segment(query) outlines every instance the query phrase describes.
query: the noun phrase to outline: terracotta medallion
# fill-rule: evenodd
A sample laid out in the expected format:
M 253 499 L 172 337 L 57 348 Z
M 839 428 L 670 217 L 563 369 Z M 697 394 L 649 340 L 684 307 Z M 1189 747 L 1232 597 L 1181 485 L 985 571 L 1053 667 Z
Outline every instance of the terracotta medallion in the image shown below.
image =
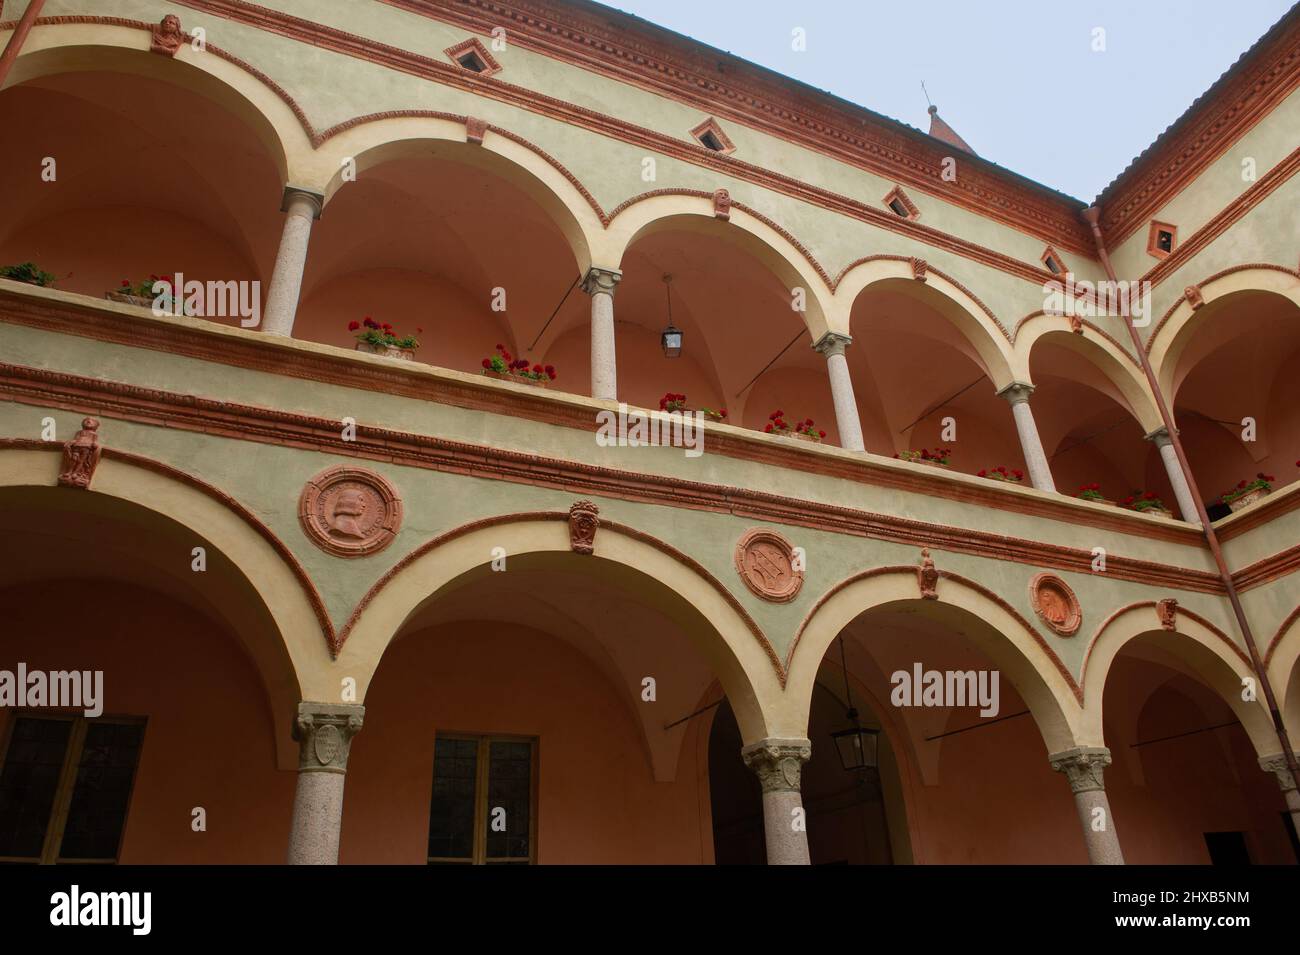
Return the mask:
M 738 572 L 750 590 L 762 599 L 774 602 L 786 602 L 794 599 L 802 586 L 804 575 L 802 569 L 796 569 L 794 548 L 784 537 L 773 531 L 762 529 L 748 531 L 738 542 L 735 549 L 735 563 Z
M 1072 636 L 1078 629 L 1083 619 L 1078 599 L 1070 587 L 1058 576 L 1041 572 L 1030 581 L 1030 599 L 1035 612 L 1051 630 L 1062 636 Z
M 336 466 L 317 475 L 305 487 L 300 498 L 299 515 L 305 533 L 317 546 L 338 557 L 360 557 L 376 553 L 387 547 L 398 531 L 402 516 L 402 503 L 393 486 L 379 474 L 363 468 Z

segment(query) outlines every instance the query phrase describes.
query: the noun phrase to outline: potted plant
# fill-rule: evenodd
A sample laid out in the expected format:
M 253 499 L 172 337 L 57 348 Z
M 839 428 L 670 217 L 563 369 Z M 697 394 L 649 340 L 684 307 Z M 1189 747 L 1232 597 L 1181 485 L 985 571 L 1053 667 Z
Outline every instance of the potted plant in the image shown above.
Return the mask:
M 556 371 L 553 365 L 530 364 L 527 359 L 515 359 L 502 344 L 496 344 L 494 354 L 482 360 L 482 373 L 487 376 L 542 388 L 557 377 Z
M 704 407 L 698 409 L 705 417 L 708 421 L 721 422 L 727 417 L 727 413 L 726 409 L 720 409 L 716 410 Z
M 48 287 L 54 283 L 56 277 L 51 273 L 45 272 L 29 261 L 18 265 L 0 266 L 0 277 L 16 281 L 43 287 Z
M 1223 493 L 1220 497 L 1221 502 L 1228 505 L 1231 511 L 1235 512 L 1245 508 L 1271 493 L 1274 476 L 1259 472 L 1253 480 L 1241 480 L 1235 488 Z
M 1173 514 L 1161 500 L 1151 491 L 1134 490 L 1133 493 L 1119 502 L 1121 507 L 1132 510 L 1164 517 L 1172 519 Z
M 1084 500 L 1115 506 L 1115 502 L 1105 498 L 1101 492 L 1099 483 L 1095 482 L 1082 485 L 1075 496 Z
M 932 451 L 928 449 L 916 450 L 907 450 L 894 454 L 895 458 L 915 463 L 920 463 L 946 469 L 950 468 L 950 458 L 953 450 L 949 448 L 937 448 Z
M 686 404 L 686 394 L 668 392 L 659 400 L 659 407 L 661 411 L 668 412 L 678 412 L 688 410 Z
M 159 296 L 153 291 L 155 283 L 164 283 L 166 289 L 161 294 L 165 307 L 170 311 L 170 303 L 174 290 L 173 279 L 151 274 L 147 280 L 135 283 L 127 279 L 122 279 L 119 288 L 105 293 L 105 297 L 110 300 L 152 309 L 155 301 Z
M 1023 483 L 1024 473 L 1018 469 L 1009 469 L 1004 466 L 999 466 L 989 469 L 981 469 L 976 475 L 993 480 L 1009 483 Z
M 399 336 L 391 324 L 377 322 L 367 315 L 360 324 L 354 320 L 348 324 L 348 331 L 358 332 L 356 350 L 402 360 L 413 360 L 420 343 L 414 336 Z
M 815 443 L 819 443 L 826 435 L 825 431 L 815 429 L 813 420 L 810 418 L 797 422 L 792 426 L 785 420 L 783 411 L 777 410 L 769 415 L 769 421 L 764 430 L 766 433 Z

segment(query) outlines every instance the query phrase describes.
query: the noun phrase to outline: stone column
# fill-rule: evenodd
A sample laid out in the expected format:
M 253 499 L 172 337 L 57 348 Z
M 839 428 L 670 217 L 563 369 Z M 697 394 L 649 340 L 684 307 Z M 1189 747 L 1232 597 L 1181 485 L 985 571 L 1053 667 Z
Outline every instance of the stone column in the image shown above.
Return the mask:
M 364 707 L 360 705 L 300 702 L 293 730 L 294 738 L 300 743 L 300 758 L 288 854 L 288 864 L 335 865 L 338 858 L 346 766 L 352 738 L 362 727 Z
M 847 346 L 852 342 L 851 337 L 828 331 L 813 345 L 814 349 L 825 356 L 841 446 L 846 450 L 857 451 L 865 450 L 858 410 L 845 353 Z
M 320 217 L 324 199 L 323 195 L 294 187 L 286 187 L 282 207 L 286 215 L 284 227 L 267 297 L 262 328 L 265 333 L 287 337 L 291 336 L 299 300 L 310 235 L 314 220 Z
M 1297 788 L 1295 780 L 1287 766 L 1283 753 L 1280 752 L 1274 755 L 1260 758 L 1259 763 L 1263 770 L 1274 774 L 1282 790 L 1287 807 L 1298 832 L 1300 832 L 1300 792 Z
M 1032 485 L 1037 489 L 1052 492 L 1056 491 L 1050 468 L 1029 403 L 1034 386 L 1021 382 L 1014 382 L 996 393 L 1007 400 L 1011 406 L 1020 442 Z
M 806 831 L 806 821 L 801 802 L 800 787 L 801 766 L 811 757 L 811 745 L 809 739 L 788 739 L 768 738 L 742 748 L 742 756 L 745 762 L 758 776 L 761 782 L 767 859 L 768 865 L 808 865 L 810 860 Z
M 1179 461 L 1167 428 L 1163 426 L 1146 435 L 1146 439 L 1152 441 L 1159 450 L 1167 475 L 1171 484 L 1182 519 L 1187 522 L 1199 525 L 1200 521 L 1197 508 Z
M 581 288 L 591 296 L 591 394 L 593 398 L 617 400 L 617 378 L 613 297 L 615 288 L 621 277 L 621 271 L 592 267 L 584 278 Z
M 1103 747 L 1079 747 L 1049 756 L 1052 769 L 1066 774 L 1073 791 L 1091 865 L 1123 865 L 1124 861 L 1103 782 L 1103 769 L 1112 762 L 1109 750 Z

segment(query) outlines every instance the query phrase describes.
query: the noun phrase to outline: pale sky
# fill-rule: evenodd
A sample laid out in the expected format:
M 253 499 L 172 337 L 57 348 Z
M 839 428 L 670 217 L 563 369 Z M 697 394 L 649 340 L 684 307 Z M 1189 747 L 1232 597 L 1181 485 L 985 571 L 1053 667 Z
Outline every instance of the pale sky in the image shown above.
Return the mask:
M 923 130 L 929 130 L 922 80 L 943 117 L 981 156 L 1084 201 L 1090 201 L 1289 9 L 1287 0 L 823 0 L 611 0 L 613 6 Z M 792 30 L 805 30 L 807 50 L 792 51 Z M 1104 28 L 1105 51 L 1093 52 L 1094 28 Z

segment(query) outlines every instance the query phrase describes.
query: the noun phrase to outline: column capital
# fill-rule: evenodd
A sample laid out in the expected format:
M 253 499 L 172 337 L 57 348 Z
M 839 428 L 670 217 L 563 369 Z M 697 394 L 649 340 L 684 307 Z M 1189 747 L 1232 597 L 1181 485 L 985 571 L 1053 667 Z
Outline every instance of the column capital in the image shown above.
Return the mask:
M 334 704 L 315 702 L 299 702 L 293 726 L 293 738 L 300 743 L 299 772 L 345 773 L 351 740 L 362 727 L 365 707 L 358 704 Z
M 1289 793 L 1297 790 L 1296 783 L 1287 765 L 1284 753 L 1280 752 L 1269 756 L 1260 757 L 1258 761 L 1262 771 L 1274 773 L 1283 792 Z M 1300 754 L 1296 754 L 1299 759 Z
M 1104 792 L 1103 769 L 1112 763 L 1110 749 L 1103 747 L 1077 747 L 1066 751 L 1050 755 L 1049 758 L 1052 769 L 1066 774 L 1072 790 L 1076 794 L 1095 791 Z
M 997 396 L 1001 397 L 1013 404 L 1027 402 L 1035 389 L 1033 385 L 1026 382 L 1014 381 L 996 392 Z
M 281 211 L 286 212 L 290 211 L 291 206 L 305 199 L 311 206 L 313 220 L 320 218 L 325 198 L 323 194 L 311 189 L 290 185 L 286 185 L 283 192 Z
M 623 274 L 620 270 L 602 268 L 593 266 L 588 270 L 581 283 L 582 290 L 590 295 L 602 293 L 613 296 L 615 289 Z
M 844 355 L 847 348 L 852 342 L 851 336 L 836 332 L 828 331 L 813 344 L 812 348 L 819 353 L 829 358 L 834 355 Z
M 1150 441 L 1159 448 L 1172 443 L 1172 439 L 1168 428 L 1162 425 L 1144 436 L 1144 439 Z
M 742 757 L 746 765 L 758 775 L 764 793 L 775 792 L 798 792 L 800 787 L 801 767 L 811 756 L 811 741 L 804 738 L 767 738 L 742 748 Z

